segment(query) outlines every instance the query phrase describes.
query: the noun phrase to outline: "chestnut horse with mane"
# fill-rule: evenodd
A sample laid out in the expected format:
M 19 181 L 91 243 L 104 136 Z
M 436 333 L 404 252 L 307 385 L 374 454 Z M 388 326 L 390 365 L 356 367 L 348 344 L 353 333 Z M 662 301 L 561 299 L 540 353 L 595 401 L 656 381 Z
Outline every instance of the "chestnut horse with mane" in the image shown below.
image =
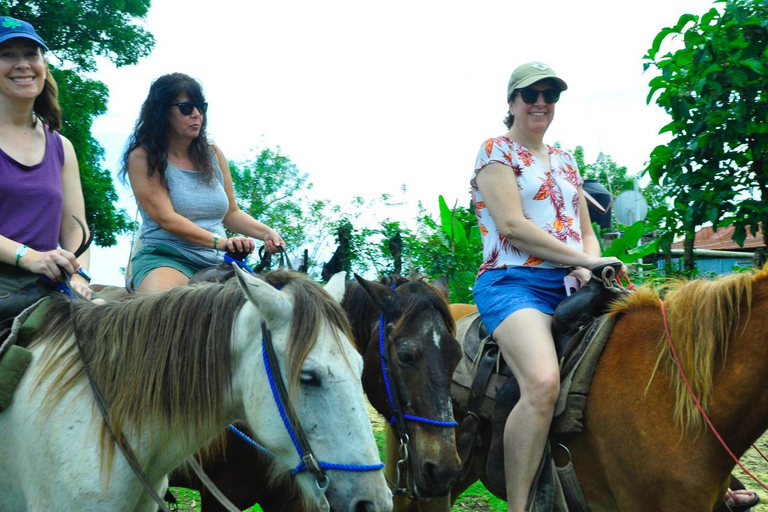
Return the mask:
M 558 436 L 555 441 L 567 447 L 591 512 L 678 512 L 728 510 L 722 501 L 736 463 L 707 426 L 685 383 L 682 371 L 709 418 L 733 454 L 739 458 L 768 428 L 768 378 L 763 363 L 768 360 L 768 266 L 759 271 L 714 279 L 675 282 L 665 286 L 663 300 L 651 287 L 641 286 L 636 293 L 611 305 L 609 314 L 615 316 L 616 324 L 596 367 L 586 405 L 583 433 Z M 486 465 L 479 463 L 454 486 L 450 498 L 433 499 L 428 502 L 396 504 L 394 511 L 448 511 L 455 499 L 475 481 L 486 477 L 476 470 Z M 454 304 L 454 318 L 460 318 L 475 309 L 471 306 Z M 555 459 L 560 467 L 568 463 L 565 450 L 555 448 Z M 461 420 L 464 404 L 453 404 L 457 419 Z M 674 359 L 672 345 L 679 357 L 682 373 Z M 481 449 L 473 456 L 486 458 Z

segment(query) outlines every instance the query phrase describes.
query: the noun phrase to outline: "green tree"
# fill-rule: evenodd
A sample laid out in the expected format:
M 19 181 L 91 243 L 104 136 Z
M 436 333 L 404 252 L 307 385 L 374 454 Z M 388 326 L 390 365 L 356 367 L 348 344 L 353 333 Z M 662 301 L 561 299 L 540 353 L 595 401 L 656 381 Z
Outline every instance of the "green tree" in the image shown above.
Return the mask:
M 53 2 L 44 0 L 0 0 L 0 14 L 15 17 L 30 22 L 49 47 L 51 53 L 60 63 L 56 66 L 51 65 L 51 71 L 59 86 L 63 118 L 62 134 L 71 140 L 77 154 L 86 205 L 87 223 L 94 227 L 94 241 L 102 247 L 116 244 L 116 235 L 129 230 L 132 225 L 126 211 L 114 207 L 117 195 L 110 172 L 102 168 L 104 150 L 91 134 L 93 119 L 107 111 L 108 92 L 105 84 L 83 75 L 97 70 L 96 56 L 106 57 L 118 66 L 135 64 L 150 53 L 154 45 L 154 38 L 138 23 L 146 17 L 151 0 L 65 0 Z
M 275 229 L 283 238 L 291 251 L 295 250 L 304 243 L 309 227 L 306 222 L 300 221 L 304 213 L 303 202 L 312 210 L 323 209 L 324 202 L 308 204 L 305 193 L 314 186 L 308 182 L 308 174 L 299 171 L 287 156 L 280 154 L 280 146 L 274 149 L 264 148 L 253 158 L 240 163 L 229 162 L 237 202 L 239 207 L 261 222 Z
M 651 154 L 647 171 L 653 181 L 665 189 L 672 203 L 652 213 L 654 221 L 660 222 L 666 230 L 665 241 L 667 245 L 675 234 L 682 232 L 685 237 L 685 270 L 694 271 L 693 241 L 697 227 L 710 221 L 715 228 L 733 223 L 736 229 L 734 240 L 741 245 L 748 229 L 755 234 L 759 225 L 768 226 L 768 205 L 764 200 L 768 195 L 768 65 L 768 3 L 764 0 L 717 0 L 724 5 L 722 12 L 714 8 L 700 16 L 685 13 L 674 27 L 665 28 L 658 34 L 644 59 L 646 68 L 655 68 L 660 74 L 651 80 L 648 102 L 659 92 L 655 102 L 667 111 L 673 120 L 661 129 L 661 133 L 670 132 L 673 137 L 669 144 L 656 147 Z M 683 48 L 660 54 L 662 42 L 682 36 Z

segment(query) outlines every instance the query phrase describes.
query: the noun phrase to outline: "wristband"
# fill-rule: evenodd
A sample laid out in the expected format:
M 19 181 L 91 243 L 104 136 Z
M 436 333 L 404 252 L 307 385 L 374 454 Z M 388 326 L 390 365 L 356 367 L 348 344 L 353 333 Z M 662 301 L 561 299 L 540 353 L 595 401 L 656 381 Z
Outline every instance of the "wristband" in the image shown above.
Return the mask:
M 18 267 L 20 258 L 27 254 L 29 247 L 25 244 L 18 247 L 15 254 L 16 254 L 15 264 L 14 266 Z
M 216 251 L 217 255 L 219 254 L 219 250 L 218 249 L 217 244 L 219 237 L 218 235 L 214 235 L 214 240 L 213 247 Z

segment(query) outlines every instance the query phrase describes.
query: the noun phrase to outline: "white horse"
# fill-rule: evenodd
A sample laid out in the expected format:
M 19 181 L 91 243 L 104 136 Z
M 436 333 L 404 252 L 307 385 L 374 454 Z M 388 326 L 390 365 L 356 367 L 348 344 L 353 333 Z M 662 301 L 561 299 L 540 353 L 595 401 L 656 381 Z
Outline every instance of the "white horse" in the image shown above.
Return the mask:
M 238 271 L 238 286 L 213 284 L 175 288 L 163 293 L 135 296 L 108 305 L 74 304 L 59 298 L 52 299 L 43 329 L 29 345 L 34 357 L 21 381 L 10 406 L 0 414 L 0 512 L 42 511 L 157 511 L 157 505 L 119 452 L 103 421 L 84 370 L 83 360 L 107 404 L 113 430 L 124 433 L 154 488 L 161 497 L 167 486 L 166 475 L 235 420 L 247 420 L 259 442 L 275 454 L 281 471 L 286 472 L 300 464 L 298 453 L 283 423 L 271 391 L 262 356 L 262 320 L 268 326 L 292 402 L 317 458 L 320 462 L 371 466 L 380 462 L 361 386 L 362 359 L 350 341 L 350 328 L 339 304 L 344 291 L 344 273 L 337 274 L 324 289 L 296 273 L 275 272 L 262 280 Z M 334 512 L 391 512 L 391 494 L 380 471 L 330 471 L 325 496 Z M 315 480 L 306 472 L 299 474 L 298 485 L 307 505 L 320 506 L 324 499 Z M 280 292 L 272 285 L 284 285 Z

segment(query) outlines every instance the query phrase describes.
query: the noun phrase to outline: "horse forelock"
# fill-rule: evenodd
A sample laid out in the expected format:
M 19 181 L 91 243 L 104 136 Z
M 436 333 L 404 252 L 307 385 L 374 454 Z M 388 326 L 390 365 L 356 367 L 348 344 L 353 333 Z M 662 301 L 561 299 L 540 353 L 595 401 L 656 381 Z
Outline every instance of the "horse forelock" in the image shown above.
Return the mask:
M 355 348 L 351 345 L 353 337 L 349 322 L 340 304 L 334 299 L 320 286 L 301 273 L 276 271 L 264 275 L 266 281 L 290 294 L 293 299 L 293 319 L 286 351 L 289 364 L 287 377 L 292 398 L 296 398 L 303 365 L 319 338 L 324 322 L 328 323 L 334 333 L 334 339 L 342 354 L 346 354 L 347 348 Z M 351 362 L 347 361 L 348 365 L 352 368 Z M 339 338 L 338 333 L 344 335 Z
M 729 344 L 738 333 L 740 328 L 745 328 L 751 316 L 755 285 L 768 283 L 768 266 L 757 272 L 731 274 L 717 279 L 672 280 L 662 285 L 664 306 L 670 335 L 681 364 L 692 389 L 705 410 L 711 403 L 714 391 L 713 377 L 718 364 L 725 364 Z M 704 427 L 703 419 L 676 365 L 665 331 L 659 341 L 659 354 L 656 365 L 656 371 L 662 366 L 669 377 L 676 397 L 675 420 L 686 428 L 699 429 Z M 638 308 L 651 307 L 660 310 L 659 293 L 648 286 L 641 286 L 638 291 L 619 303 L 612 305 L 611 314 L 618 315 L 628 313 Z M 662 321 L 660 311 L 657 320 Z
M 98 305 L 90 303 L 72 303 L 65 298 L 55 297 L 47 314 L 45 326 L 32 343 L 46 345 L 41 363 L 43 375 L 50 376 L 55 394 L 48 397 L 49 411 L 84 375 L 84 368 L 71 337 L 72 331 L 71 310 L 77 338 L 83 349 L 82 357 L 108 406 L 110 420 L 116 433 L 133 427 L 139 435 L 142 422 L 153 421 L 166 425 L 166 432 L 182 430 L 187 436 L 196 436 L 220 425 L 224 420 L 223 397 L 231 383 L 231 337 L 234 320 L 245 301 L 244 295 L 237 285 L 204 284 L 177 288 L 156 294 L 131 296 L 121 301 Z M 107 454 L 107 467 L 111 467 L 114 445 L 103 425 L 101 443 Z
M 447 302 L 441 293 L 429 283 L 420 280 L 410 282 L 395 289 L 400 294 L 405 294 L 405 306 L 403 312 L 394 328 L 392 335 L 396 338 L 407 326 L 419 325 L 427 315 L 430 310 L 435 310 L 442 319 L 449 334 L 455 337 L 456 331 L 455 322 L 450 312 Z

